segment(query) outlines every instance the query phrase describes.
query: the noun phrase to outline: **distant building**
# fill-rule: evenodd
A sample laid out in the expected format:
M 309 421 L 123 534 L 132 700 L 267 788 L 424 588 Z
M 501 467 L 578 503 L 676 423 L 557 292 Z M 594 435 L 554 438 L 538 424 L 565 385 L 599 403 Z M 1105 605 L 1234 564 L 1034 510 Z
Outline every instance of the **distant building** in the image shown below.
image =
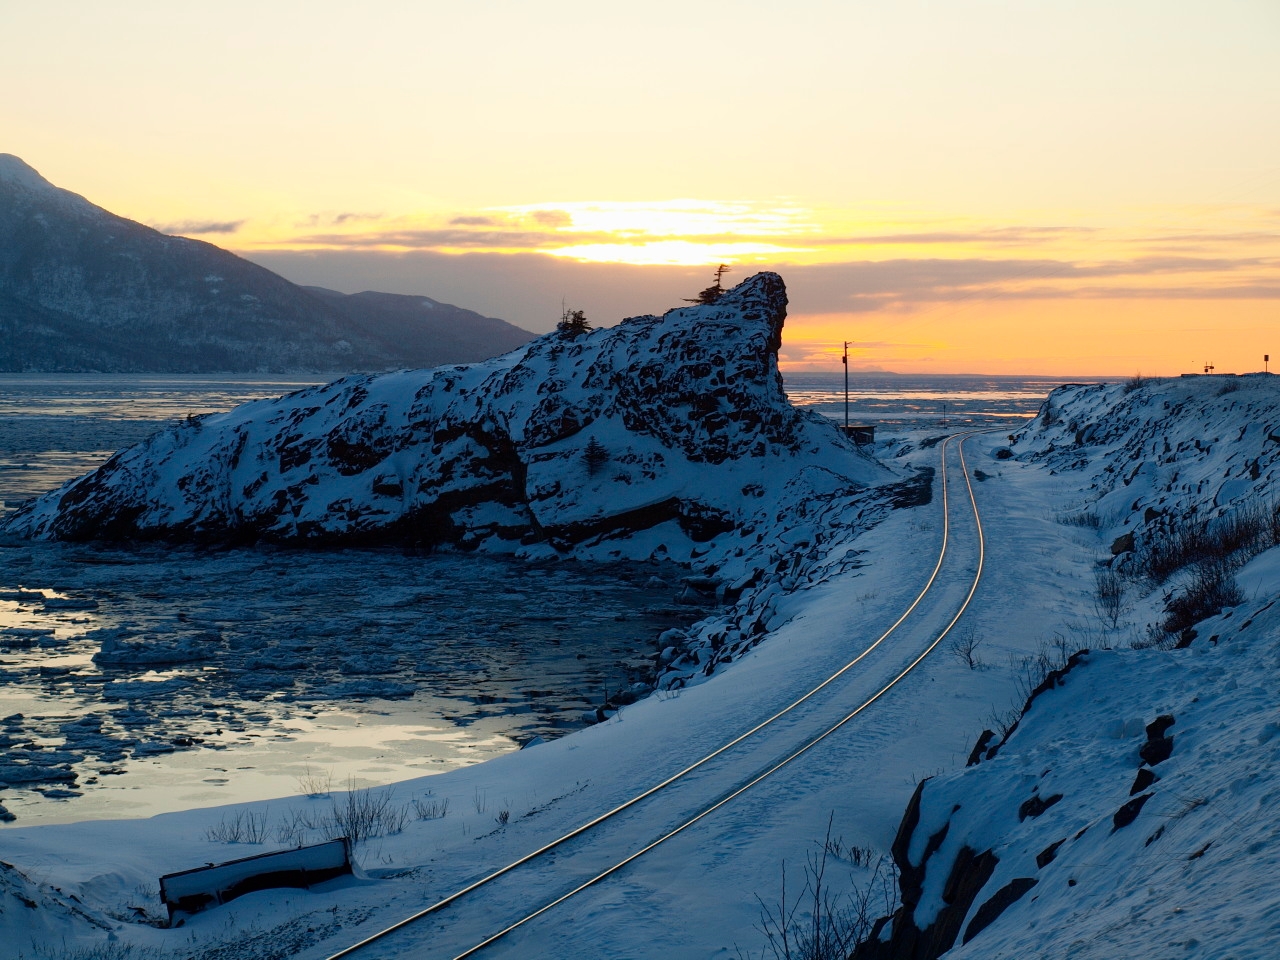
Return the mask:
M 874 443 L 875 426 L 867 424 L 853 424 L 846 426 L 842 425 L 838 428 L 856 444 L 860 446 Z

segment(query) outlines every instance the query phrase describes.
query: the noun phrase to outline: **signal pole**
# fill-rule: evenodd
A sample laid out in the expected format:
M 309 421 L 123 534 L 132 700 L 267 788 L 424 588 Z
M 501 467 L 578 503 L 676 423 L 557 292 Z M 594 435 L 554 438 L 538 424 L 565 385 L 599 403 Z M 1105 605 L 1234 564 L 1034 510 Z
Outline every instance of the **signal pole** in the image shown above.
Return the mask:
M 848 433 L 849 425 L 849 384 L 848 353 L 849 341 L 843 342 L 843 353 L 842 360 L 844 368 L 845 415 L 844 421 L 846 436 Z

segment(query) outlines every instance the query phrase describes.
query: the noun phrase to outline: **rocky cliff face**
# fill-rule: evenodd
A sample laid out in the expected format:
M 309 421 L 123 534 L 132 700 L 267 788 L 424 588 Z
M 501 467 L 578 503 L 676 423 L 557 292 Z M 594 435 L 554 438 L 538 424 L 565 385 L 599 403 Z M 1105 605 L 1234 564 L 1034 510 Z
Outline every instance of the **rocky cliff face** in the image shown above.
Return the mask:
M 192 372 L 323 371 L 375 370 L 481 359 L 526 343 L 533 335 L 504 322 L 425 298 L 370 293 L 351 296 L 320 290 L 307 290 L 211 244 L 163 234 L 99 208 L 76 194 L 57 188 L 16 157 L 0 154 L 0 371 Z
M 785 287 L 777 274 L 754 275 L 715 303 L 630 319 L 576 338 L 550 334 L 501 358 L 477 364 L 348 379 L 175 426 L 112 458 L 103 468 L 21 508 L 6 524 L 7 532 L 52 539 L 149 538 L 316 543 L 486 544 L 502 549 L 545 543 L 562 550 L 579 543 L 657 531 L 623 551 L 644 556 L 664 543 L 705 542 L 753 517 L 775 511 L 785 487 L 793 499 L 810 473 L 860 486 L 892 478 L 885 469 L 857 452 L 826 419 L 798 411 L 786 401 L 776 363 L 786 305 Z

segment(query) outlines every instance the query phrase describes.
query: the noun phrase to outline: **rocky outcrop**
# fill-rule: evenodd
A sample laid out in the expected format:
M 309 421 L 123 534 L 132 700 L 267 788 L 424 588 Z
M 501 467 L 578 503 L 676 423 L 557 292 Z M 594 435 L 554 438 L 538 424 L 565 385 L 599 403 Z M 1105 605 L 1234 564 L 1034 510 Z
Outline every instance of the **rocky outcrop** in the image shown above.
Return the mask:
M 1274 544 L 1280 525 L 1274 502 L 1280 487 L 1280 445 L 1273 439 L 1280 431 L 1280 377 L 1259 373 L 1240 376 L 1185 377 L 1116 384 L 1066 385 L 1053 392 L 1037 417 L 1015 435 L 1013 451 L 1019 459 L 1042 463 L 1055 472 L 1080 476 L 1086 503 L 1078 517 L 1091 518 L 1110 547 L 1114 569 L 1163 582 L 1180 569 L 1201 559 L 1240 561 Z
M 0 153 L 0 371 L 205 372 L 307 371 L 337 373 L 480 360 L 519 346 L 534 336 L 508 323 L 427 298 L 374 293 L 350 295 L 295 285 L 269 271 L 206 242 L 167 235 L 99 208 L 78 195 L 53 186 L 17 157 Z
M 852 960 L 935 960 L 955 944 L 961 932 L 964 920 L 975 900 L 996 870 L 999 860 L 990 848 L 980 852 L 963 843 L 952 855 L 946 879 L 938 893 L 940 904 L 925 904 L 927 875 L 945 865 L 937 855 L 946 843 L 952 825 L 950 817 L 926 833 L 921 830 L 921 803 L 927 779 L 919 783 L 907 808 L 892 846 L 892 855 L 897 868 L 901 905 L 894 914 L 879 921 L 868 938 L 855 949 Z M 917 915 L 934 906 L 934 913 L 926 920 Z M 961 808 L 957 805 L 950 813 L 956 814 Z
M 801 500 L 809 486 L 852 489 L 893 478 L 886 469 L 859 453 L 826 419 L 792 408 L 783 392 L 776 359 L 788 302 L 781 277 L 765 272 L 743 282 L 716 302 L 628 320 L 577 338 L 552 333 L 501 358 L 474 365 L 356 377 L 179 424 L 119 454 L 97 471 L 21 508 L 4 526 L 10 534 L 62 540 L 152 538 L 227 542 L 455 544 L 502 546 L 546 544 L 563 551 L 581 543 L 660 529 L 664 541 L 706 542 L 754 517 L 775 514 L 783 494 Z

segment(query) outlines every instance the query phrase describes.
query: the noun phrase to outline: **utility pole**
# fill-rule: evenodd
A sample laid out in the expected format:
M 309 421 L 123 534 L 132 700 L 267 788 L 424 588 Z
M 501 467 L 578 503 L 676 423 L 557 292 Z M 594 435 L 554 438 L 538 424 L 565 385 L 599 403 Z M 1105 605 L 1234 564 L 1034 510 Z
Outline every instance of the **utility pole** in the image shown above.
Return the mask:
M 1264 373 L 1269 373 L 1269 354 L 1264 354 Z
M 847 436 L 849 429 L 849 380 L 848 357 L 848 348 L 851 342 L 845 341 L 843 344 L 843 353 L 842 360 L 844 368 L 845 415 L 844 418 L 845 431 Z

